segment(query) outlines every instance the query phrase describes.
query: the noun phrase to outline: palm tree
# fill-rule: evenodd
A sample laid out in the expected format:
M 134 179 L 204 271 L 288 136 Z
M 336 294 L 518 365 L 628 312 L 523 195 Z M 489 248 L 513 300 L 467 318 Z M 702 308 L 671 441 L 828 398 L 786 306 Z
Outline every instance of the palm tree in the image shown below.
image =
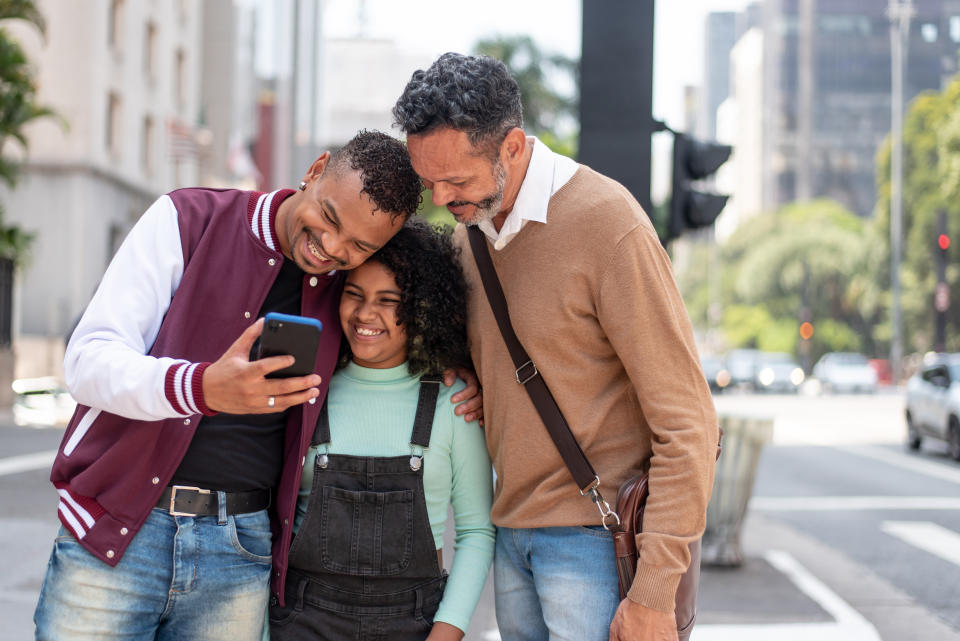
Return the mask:
M 4 151 L 11 140 L 26 150 L 27 142 L 24 130 L 26 124 L 38 118 L 56 116 L 52 110 L 37 103 L 36 94 L 37 90 L 32 69 L 22 48 L 6 29 L 0 26 L 0 154 Z M 0 204 L 0 256 L 18 261 L 24 259 L 32 237 L 17 226 L 9 226 L 2 223 L 3 209 Z M 26 21 L 37 29 L 41 34 L 45 34 L 45 20 L 32 0 L 0 0 L 0 21 L 13 20 Z M 0 155 L 0 180 L 11 187 L 15 186 L 20 166 L 19 161 L 4 155 Z

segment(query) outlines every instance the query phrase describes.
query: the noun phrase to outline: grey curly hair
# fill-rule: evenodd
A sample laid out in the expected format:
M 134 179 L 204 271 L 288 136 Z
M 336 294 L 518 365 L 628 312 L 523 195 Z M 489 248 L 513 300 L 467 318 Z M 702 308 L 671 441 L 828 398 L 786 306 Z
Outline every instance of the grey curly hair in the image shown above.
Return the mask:
M 440 127 L 446 127 L 466 133 L 471 144 L 483 153 L 495 153 L 509 131 L 523 125 L 521 98 L 518 84 L 501 61 L 485 56 L 469 56 L 450 52 L 442 55 L 426 70 L 415 71 L 393 109 L 395 122 L 405 134 L 423 134 Z

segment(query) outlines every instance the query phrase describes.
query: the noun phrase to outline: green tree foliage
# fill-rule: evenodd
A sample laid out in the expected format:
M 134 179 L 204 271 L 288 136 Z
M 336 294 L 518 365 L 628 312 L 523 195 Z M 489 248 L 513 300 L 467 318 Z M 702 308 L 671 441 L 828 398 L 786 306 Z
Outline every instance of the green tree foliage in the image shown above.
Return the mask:
M 722 328 L 728 347 L 753 347 L 768 351 L 797 353 L 800 345 L 799 324 L 807 317 L 814 325 L 815 333 L 809 344 L 811 363 L 826 351 L 849 350 L 872 353 L 877 350 L 872 332 L 881 318 L 871 280 L 862 278 L 870 261 L 868 224 L 833 201 L 819 200 L 788 205 L 775 212 L 751 218 L 737 229 L 720 250 L 722 270 L 720 295 L 723 307 Z M 708 268 L 701 258 L 694 258 L 690 265 L 699 275 L 681 274 L 680 280 L 695 323 L 702 318 Z
M 33 71 L 20 44 L 13 38 L 7 29 L 0 27 L 0 152 L 6 152 L 11 141 L 25 149 L 27 145 L 24 129 L 26 124 L 38 118 L 54 115 L 50 109 L 38 104 L 36 100 L 36 87 Z M 2 207 L 0 207 L 0 256 L 22 261 L 25 257 L 31 241 L 31 235 L 23 231 L 17 226 L 2 225 Z M 45 22 L 34 2 L 27 0 L 0 0 L 0 20 L 22 20 L 31 24 L 42 34 L 45 29 Z M 6 155 L 0 155 L 0 179 L 12 188 L 15 184 L 20 163 Z
M 952 241 L 946 279 L 951 289 L 953 302 L 947 315 L 947 350 L 960 351 L 960 305 L 956 302 L 960 296 L 960 166 L 960 75 L 941 92 L 925 92 L 911 102 L 904 120 L 903 247 L 901 274 L 901 300 L 904 336 L 908 350 L 927 351 L 933 347 L 934 313 L 933 298 L 936 281 L 935 261 L 938 211 L 946 211 Z M 873 263 L 875 285 L 886 293 L 878 303 L 888 318 L 890 307 L 890 256 L 891 144 L 889 138 L 878 152 L 877 167 L 878 202 L 876 209 L 876 231 L 874 236 L 877 246 Z M 892 332 L 886 320 L 878 333 L 888 343 Z

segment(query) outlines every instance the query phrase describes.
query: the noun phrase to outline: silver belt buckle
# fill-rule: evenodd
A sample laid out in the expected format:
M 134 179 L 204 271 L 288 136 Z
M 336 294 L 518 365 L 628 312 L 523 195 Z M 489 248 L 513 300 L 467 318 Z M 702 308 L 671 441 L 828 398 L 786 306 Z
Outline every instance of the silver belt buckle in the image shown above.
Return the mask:
M 211 494 L 211 490 L 202 489 L 198 487 L 175 485 L 171 487 L 171 493 L 169 505 L 169 512 L 171 516 L 178 516 L 195 517 L 196 513 L 182 512 L 175 511 L 175 505 L 176 495 L 178 491 L 193 491 L 199 494 Z

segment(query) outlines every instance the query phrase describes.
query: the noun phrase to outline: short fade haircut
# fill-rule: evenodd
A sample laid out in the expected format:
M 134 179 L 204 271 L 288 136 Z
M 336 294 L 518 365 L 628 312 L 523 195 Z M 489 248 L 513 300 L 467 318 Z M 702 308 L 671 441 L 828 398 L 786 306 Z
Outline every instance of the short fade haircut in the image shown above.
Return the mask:
M 360 172 L 362 184 L 361 194 L 366 194 L 377 208 L 373 211 L 381 211 L 387 214 L 394 220 L 399 217 L 405 220 L 419 208 L 422 198 L 422 182 L 412 167 L 408 151 L 403 143 L 382 132 L 362 130 L 341 148 L 333 153 L 329 162 L 329 169 L 336 173 L 346 169 Z
M 486 154 L 495 153 L 509 131 L 523 125 L 521 98 L 518 84 L 501 61 L 485 56 L 469 56 L 450 52 L 442 55 L 426 70 L 415 71 L 393 109 L 395 122 L 405 134 L 425 134 L 437 128 L 446 127 L 466 133 L 471 144 Z

